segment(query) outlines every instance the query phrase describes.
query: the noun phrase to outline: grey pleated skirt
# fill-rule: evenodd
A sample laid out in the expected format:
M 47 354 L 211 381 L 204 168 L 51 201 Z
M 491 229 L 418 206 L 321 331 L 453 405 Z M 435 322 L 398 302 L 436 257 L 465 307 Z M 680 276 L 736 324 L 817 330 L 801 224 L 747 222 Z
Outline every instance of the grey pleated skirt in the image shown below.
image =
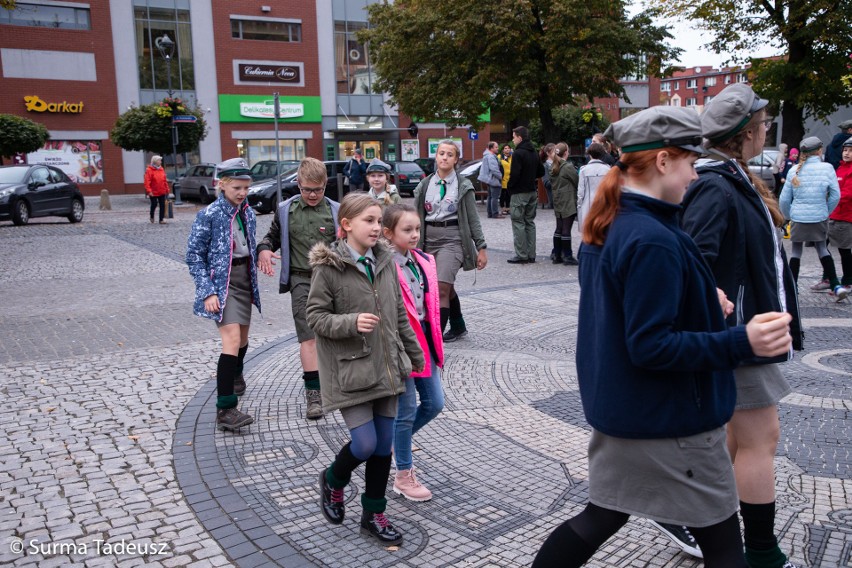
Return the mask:
M 807 223 L 791 222 L 790 237 L 791 242 L 818 242 L 826 240 L 828 233 L 828 219 L 815 223 Z
M 734 371 L 737 392 L 736 409 L 741 410 L 755 409 L 775 405 L 792 391 L 791 387 L 782 374 L 779 365 L 775 364 L 739 366 Z
M 628 439 L 611 437 L 593 429 L 589 446 L 589 497 L 591 502 L 601 507 L 661 522 L 686 526 L 705 527 L 724 521 L 738 510 L 738 499 L 733 469 L 726 444 L 726 432 L 724 426 L 689 437 L 657 439 Z
M 231 266 L 230 281 L 223 316 L 221 321 L 216 324 L 219 326 L 230 324 L 250 325 L 251 320 L 252 296 L 251 278 L 249 270 L 249 264 L 244 264 Z
M 844 221 L 833 220 L 829 220 L 829 233 L 831 244 L 840 249 L 852 249 L 852 223 Z
M 460 230 L 458 226 L 444 227 L 426 226 L 425 228 L 426 234 L 424 245 L 425 251 L 435 256 L 438 281 L 453 284 L 459 270 L 463 267 L 464 257 Z

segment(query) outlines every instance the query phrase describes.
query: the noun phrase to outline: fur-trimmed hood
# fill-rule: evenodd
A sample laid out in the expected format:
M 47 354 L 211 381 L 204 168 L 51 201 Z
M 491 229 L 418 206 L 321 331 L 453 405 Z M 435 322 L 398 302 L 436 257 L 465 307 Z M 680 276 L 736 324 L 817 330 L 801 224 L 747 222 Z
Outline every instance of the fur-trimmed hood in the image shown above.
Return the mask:
M 341 238 L 329 245 L 323 242 L 319 242 L 312 247 L 309 253 L 309 262 L 312 268 L 320 266 L 327 266 L 335 268 L 341 272 L 347 264 L 355 266 L 355 262 L 352 258 L 346 244 Z M 377 273 L 387 265 L 393 261 L 393 250 L 386 240 L 380 237 L 376 244 L 372 249 L 373 253 L 376 258 L 376 267 L 375 272 Z

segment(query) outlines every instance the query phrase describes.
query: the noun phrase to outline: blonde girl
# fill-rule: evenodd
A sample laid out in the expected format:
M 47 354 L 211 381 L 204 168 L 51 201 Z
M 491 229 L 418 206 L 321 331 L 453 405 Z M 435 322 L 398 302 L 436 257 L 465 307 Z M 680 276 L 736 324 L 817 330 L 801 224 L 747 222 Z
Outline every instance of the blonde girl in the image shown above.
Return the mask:
M 364 492 L 361 496 L 362 512 L 360 524 L 361 532 L 385 545 L 400 545 L 404 537 L 384 515 L 387 503 L 385 491 L 390 472 L 393 429 L 399 395 L 405 391 L 405 378 L 424 369 L 424 356 L 407 316 L 391 248 L 380 242 L 382 207 L 377 201 L 365 193 L 349 193 L 342 201 L 338 213 L 341 238 L 330 245 L 320 242 L 311 249 L 312 280 L 306 308 L 307 322 L 316 334 L 319 373 L 324 414 L 339 409 L 352 440 L 343 446 L 333 461 L 319 476 L 320 508 L 327 521 L 336 525 L 343 523 L 345 511 L 344 491 L 356 467 L 366 462 Z
M 427 362 L 422 372 L 414 373 L 406 379 L 406 391 L 400 396 L 394 436 L 394 455 L 397 472 L 394 480 L 393 491 L 411 501 L 429 501 L 432 497 L 431 491 L 418 481 L 412 461 L 412 436 L 443 410 L 444 398 L 441 382 L 441 369 L 443 365 L 443 343 L 441 334 L 437 269 L 434 257 L 416 248 L 420 235 L 420 220 L 415 209 L 407 204 L 396 204 L 388 207 L 383 214 L 383 234 L 393 248 L 393 254 L 401 284 L 401 292 L 411 326 L 416 335 Z M 418 394 L 421 401 L 417 405 Z
M 243 362 L 247 351 L 252 303 L 261 311 L 256 265 L 255 214 L 245 201 L 252 176 L 244 159 L 235 158 L 218 165 L 220 194 L 218 199 L 198 213 L 189 235 L 186 260 L 196 288 L 194 310 L 196 315 L 216 321 L 222 342 L 222 349 L 217 366 L 217 428 L 225 430 L 236 430 L 253 422 L 253 418 L 237 409 L 238 399 L 247 389 L 243 374 Z

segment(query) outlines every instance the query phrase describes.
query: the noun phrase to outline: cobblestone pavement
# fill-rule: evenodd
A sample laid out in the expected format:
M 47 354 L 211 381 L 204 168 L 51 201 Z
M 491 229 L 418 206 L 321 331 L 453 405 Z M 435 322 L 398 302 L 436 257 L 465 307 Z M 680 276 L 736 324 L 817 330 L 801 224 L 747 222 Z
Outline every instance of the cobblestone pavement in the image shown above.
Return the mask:
M 0 293 L 6 302 L 0 318 L 0 390 L 7 408 L 0 416 L 0 564 L 49 566 L 402 566 L 527 567 L 542 541 L 557 525 L 580 510 L 586 499 L 588 430 L 579 401 L 574 363 L 577 299 L 576 268 L 551 265 L 545 257 L 554 225 L 552 211 L 539 211 L 537 264 L 517 266 L 504 262 L 512 254 L 510 220 L 482 219 L 489 245 L 489 266 L 484 272 L 461 274 L 459 288 L 470 334 L 447 347 L 446 410 L 415 437 L 415 465 L 435 498 L 429 503 L 411 503 L 389 493 L 388 514 L 406 536 L 399 550 L 383 549 L 359 536 L 357 525 L 363 470 L 356 473 L 346 495 L 352 510 L 342 526 L 329 526 L 319 513 L 315 482 L 348 435 L 338 413 L 309 424 L 302 418 L 305 406 L 288 297 L 277 295 L 277 279 L 262 280 L 264 315 L 254 320 L 247 363 L 248 390 L 240 405 L 256 422 L 235 436 L 214 430 L 214 373 L 219 344 L 213 325 L 191 315 L 192 284 L 182 260 L 187 234 L 197 206 L 176 207 L 176 217 L 164 226 L 147 222 L 147 201 L 137 195 L 112 198 L 113 211 L 97 211 L 98 199 L 88 199 L 84 223 L 38 218 L 23 228 L 0 223 Z M 778 531 L 783 547 L 797 563 L 813 567 L 852 566 L 852 483 L 849 478 L 852 398 L 852 306 L 806 290 L 801 296 L 808 348 L 783 369 L 795 391 L 781 403 L 782 439 L 777 453 Z M 633 519 L 589 562 L 589 567 L 702 566 L 701 562 L 679 552 L 641 519 Z M 818 264 L 812 250 L 806 248 L 801 286 L 816 280 Z M 260 216 L 258 231 L 264 233 L 272 219 Z

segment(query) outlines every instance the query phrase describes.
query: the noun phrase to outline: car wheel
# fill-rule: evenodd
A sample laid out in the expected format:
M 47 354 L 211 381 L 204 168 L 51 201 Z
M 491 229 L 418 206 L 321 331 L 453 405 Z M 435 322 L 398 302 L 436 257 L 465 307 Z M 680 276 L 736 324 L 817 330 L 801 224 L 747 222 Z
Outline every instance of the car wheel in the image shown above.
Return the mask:
M 25 200 L 19 199 L 15 204 L 12 214 L 12 220 L 14 225 L 24 225 L 28 223 L 30 216 L 29 208 Z
M 84 207 L 82 202 L 78 199 L 72 199 L 71 212 L 68 216 L 70 223 L 78 223 L 82 221 L 84 212 Z
M 206 187 L 199 187 L 199 197 L 201 204 L 207 204 L 212 202 L 214 200 L 210 199 L 209 193 Z

